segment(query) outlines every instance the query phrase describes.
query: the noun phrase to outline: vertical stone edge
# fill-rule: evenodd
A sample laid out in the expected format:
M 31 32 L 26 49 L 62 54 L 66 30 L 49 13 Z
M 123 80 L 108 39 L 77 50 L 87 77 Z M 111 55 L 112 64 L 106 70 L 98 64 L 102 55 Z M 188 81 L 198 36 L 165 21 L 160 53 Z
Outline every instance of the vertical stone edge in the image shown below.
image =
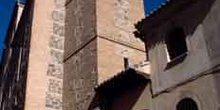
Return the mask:
M 63 84 L 63 65 L 64 47 L 65 23 L 65 0 L 54 0 L 53 3 L 54 1 L 53 9 L 51 13 L 52 27 L 52 33 L 50 37 L 49 45 L 50 49 L 50 57 L 47 69 L 46 79 L 47 81 L 46 97 L 46 101 L 45 106 L 46 106 L 46 110 L 62 110 L 62 96 L 63 90 L 62 92 Z

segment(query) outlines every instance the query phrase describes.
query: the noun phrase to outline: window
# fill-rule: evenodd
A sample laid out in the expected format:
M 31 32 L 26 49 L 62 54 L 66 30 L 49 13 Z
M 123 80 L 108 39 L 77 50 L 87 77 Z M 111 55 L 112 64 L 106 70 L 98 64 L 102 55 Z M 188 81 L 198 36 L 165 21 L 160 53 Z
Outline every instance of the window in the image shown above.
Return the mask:
M 186 38 L 185 34 L 182 28 L 174 28 L 169 34 L 168 32 L 168 36 L 166 38 L 165 42 L 167 47 L 168 59 L 170 61 L 174 60 L 180 57 L 187 52 L 187 47 L 185 38 Z
M 125 70 L 129 69 L 129 62 L 128 58 L 124 57 L 124 66 Z
M 197 104 L 193 99 L 189 98 L 185 98 L 183 99 L 177 104 L 176 109 L 177 110 L 198 110 L 198 108 Z

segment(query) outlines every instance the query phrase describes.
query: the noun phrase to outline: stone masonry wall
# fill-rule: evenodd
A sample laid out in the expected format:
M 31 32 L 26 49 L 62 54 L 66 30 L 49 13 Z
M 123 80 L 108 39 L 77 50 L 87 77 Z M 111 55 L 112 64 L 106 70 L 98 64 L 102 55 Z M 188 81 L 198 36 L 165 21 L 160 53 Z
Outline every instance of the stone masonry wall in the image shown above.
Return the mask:
M 51 17 L 53 24 L 52 33 L 53 31 L 52 37 L 51 35 L 49 43 L 50 49 L 50 58 L 47 71 L 47 80 L 46 99 L 46 109 L 49 110 L 62 110 L 62 99 L 63 75 L 63 64 L 64 44 L 64 38 L 65 32 L 64 28 L 65 18 L 65 10 L 64 3 L 65 5 L 65 0 L 54 0 L 54 4 L 52 14 L 51 12 Z
M 81 0 L 70 0 L 66 2 L 66 18 L 65 23 L 66 29 L 65 27 L 66 32 L 65 41 L 65 54 L 64 56 L 65 60 L 69 60 L 67 59 L 69 58 L 78 51 L 89 42 L 94 39 L 95 36 L 96 38 L 96 23 L 95 0 L 85 0 L 87 1 Z
M 125 69 L 124 66 L 124 59 L 126 56 L 129 60 L 129 64 L 134 67 L 135 65 L 139 65 L 140 63 L 146 59 L 146 53 L 143 51 L 142 51 L 125 46 L 126 45 L 121 45 L 118 43 L 113 42 L 105 39 L 99 38 L 98 39 L 98 59 L 98 82 L 99 84 L 104 82 L 113 77 L 123 70 Z
M 128 54 L 132 62 L 136 63 L 144 60 L 145 58 L 144 44 L 137 39 L 135 39 L 132 33 L 134 28 L 133 25 L 135 23 L 143 17 L 144 13 L 143 14 L 142 0 L 135 1 L 131 0 L 67 0 L 66 3 L 65 36 L 64 67 L 64 78 L 63 109 L 66 110 L 85 110 L 87 109 L 94 94 L 94 89 L 97 85 L 100 79 L 103 81 L 102 79 L 106 80 L 110 78 L 116 74 L 124 69 L 123 64 L 124 66 L 123 59 L 125 54 Z
M 143 18 L 144 18 L 144 11 L 143 4 L 143 0 L 110 0 L 112 1 L 106 0 L 97 0 L 97 11 L 96 9 L 97 15 L 97 32 L 98 36 L 110 39 L 111 40 L 116 41 L 119 43 L 125 44 L 132 47 L 142 50 L 144 50 L 144 43 L 140 41 L 140 40 L 134 37 L 133 32 L 135 30 L 134 27 L 134 23 L 138 23 L 136 22 Z
M 28 67 L 27 84 L 26 95 L 25 110 L 62 110 L 62 99 L 63 65 L 64 43 L 64 27 L 65 21 L 64 23 L 65 13 L 65 0 L 34 0 L 33 25 L 32 24 L 31 36 L 30 51 Z
M 97 56 L 96 25 L 95 0 L 68 0 L 66 3 L 65 36 L 64 71 L 63 104 L 63 110 L 87 110 L 91 100 L 92 100 L 94 92 L 94 88 L 96 84 L 97 80 Z
M 119 72 L 123 70 L 124 70 L 124 58 L 128 58 L 130 67 L 131 66 L 136 65 L 138 65 L 146 59 L 146 55 L 144 47 L 144 43 L 140 41 L 140 39 L 135 38 L 133 34 L 134 28 L 134 24 L 141 19 L 144 18 L 143 0 L 97 0 L 97 10 L 96 8 L 97 16 L 97 21 L 98 47 L 98 82 L 99 84 L 105 81 L 114 76 Z
M 97 84 L 97 56 L 96 51 L 97 53 L 96 46 L 96 41 L 94 41 L 90 43 L 84 48 L 72 57 L 67 61 L 65 62 L 64 77 L 64 92 L 63 96 L 64 104 L 64 110 L 87 110 L 94 93 L 94 88 Z

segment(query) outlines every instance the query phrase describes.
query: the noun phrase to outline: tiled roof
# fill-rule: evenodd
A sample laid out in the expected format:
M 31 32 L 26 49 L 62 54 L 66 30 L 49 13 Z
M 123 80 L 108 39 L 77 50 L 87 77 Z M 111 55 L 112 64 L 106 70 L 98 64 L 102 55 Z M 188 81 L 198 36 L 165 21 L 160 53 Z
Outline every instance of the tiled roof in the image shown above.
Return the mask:
M 164 2 L 159 5 L 150 11 L 146 16 L 147 19 L 153 17 L 151 16 L 156 16 L 154 15 L 159 16 L 157 15 L 161 16 L 162 13 L 168 13 L 166 14 L 165 15 L 165 16 L 170 13 L 173 13 L 174 11 L 183 9 L 184 6 L 188 6 L 192 4 L 197 2 L 198 1 L 200 0 L 168 0 Z
M 146 14 L 147 17 L 151 16 L 153 14 L 168 4 L 170 4 L 168 3 L 174 0 L 165 0 L 167 1 L 163 2 L 159 5 Z
M 142 37 L 144 33 L 140 33 L 142 32 L 145 32 L 146 28 L 149 29 L 153 29 L 151 28 L 161 24 L 164 21 L 168 20 L 172 17 L 174 13 L 182 11 L 185 8 L 183 7 L 188 7 L 188 6 L 193 4 L 200 0 L 167 0 L 167 1 L 163 3 L 154 9 L 150 12 L 149 13 L 144 19 L 142 19 L 135 24 L 135 28 L 137 29 L 136 33 L 134 33 L 136 37 L 140 38 L 141 35 Z

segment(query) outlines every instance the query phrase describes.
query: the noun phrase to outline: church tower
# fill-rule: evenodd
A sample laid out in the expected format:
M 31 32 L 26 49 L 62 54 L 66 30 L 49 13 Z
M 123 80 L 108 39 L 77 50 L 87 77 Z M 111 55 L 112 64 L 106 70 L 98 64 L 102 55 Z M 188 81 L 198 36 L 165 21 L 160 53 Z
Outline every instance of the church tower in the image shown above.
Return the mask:
M 4 73 L 0 75 L 1 79 L 0 96 L 1 101 L 0 110 L 87 110 L 94 95 L 94 89 L 100 84 L 112 77 L 113 77 L 129 66 L 138 68 L 146 59 L 145 55 L 144 44 L 140 40 L 133 37 L 134 25 L 135 22 L 144 17 L 143 0 L 28 0 L 24 7 L 23 12 L 20 7 L 17 11 L 22 11 L 20 19 L 20 21 L 13 21 L 13 23 L 17 23 L 16 33 L 6 39 L 8 46 L 6 50 L 6 54 L 3 59 L 5 59 L 4 64 Z
M 30 44 L 28 56 L 29 56 L 28 61 L 27 71 L 25 103 L 25 110 L 62 110 L 62 103 L 63 71 L 63 56 L 64 52 L 65 24 L 65 0 L 28 0 L 26 6 L 27 7 L 33 6 L 27 10 L 26 8 L 27 12 L 32 11 L 32 18 L 29 20 L 33 21 L 29 27 L 31 29 L 24 31 L 30 31 L 29 40 L 30 38 Z M 23 15 L 27 15 L 24 12 Z
M 88 107 L 94 95 L 94 91 L 95 87 L 112 77 L 116 75 L 120 71 L 124 70 L 124 61 L 129 63 L 129 66 L 137 66 L 146 59 L 145 55 L 144 44 L 140 40 L 133 37 L 134 26 L 133 26 L 135 22 L 144 17 L 143 0 L 94 0 L 90 1 L 78 0 L 68 0 L 66 3 L 65 38 L 64 65 L 64 76 L 63 83 L 64 87 L 63 100 L 63 104 L 64 110 L 84 110 L 88 109 Z

